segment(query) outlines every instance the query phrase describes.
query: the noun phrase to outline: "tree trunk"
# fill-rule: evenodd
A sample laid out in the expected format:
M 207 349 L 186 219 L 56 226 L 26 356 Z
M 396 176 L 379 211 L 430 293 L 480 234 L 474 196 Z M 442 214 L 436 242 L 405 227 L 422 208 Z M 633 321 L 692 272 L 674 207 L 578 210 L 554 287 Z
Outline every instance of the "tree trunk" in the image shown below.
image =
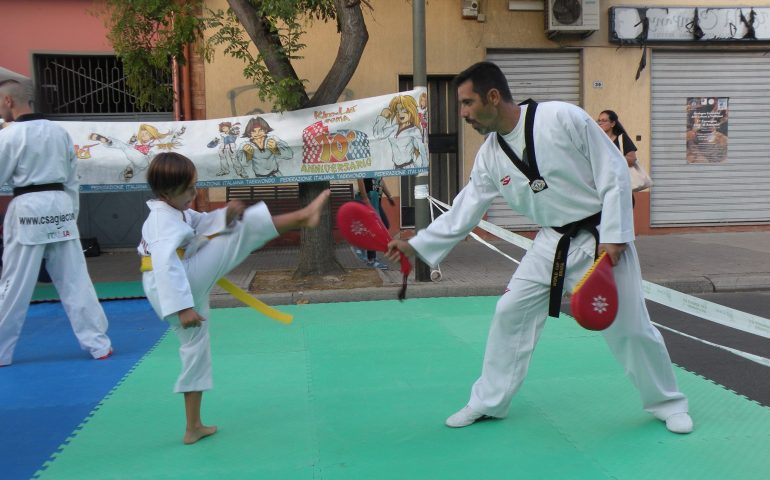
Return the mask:
M 347 85 L 356 69 L 368 39 L 368 34 L 359 1 L 343 0 L 335 0 L 339 30 L 341 37 L 336 59 L 333 67 L 322 82 L 312 100 L 302 108 L 337 102 L 341 93 Z M 301 233 L 301 243 L 298 266 L 293 278 L 311 275 L 341 274 L 345 270 L 336 259 L 332 229 L 335 221 L 330 215 L 331 207 L 327 204 L 324 215 L 318 228 L 311 230 L 303 229 Z M 311 183 L 301 183 L 299 187 L 301 204 L 305 205 L 325 189 L 329 187 L 329 182 L 315 182 Z
M 302 108 L 335 103 L 348 83 L 357 67 L 368 39 L 368 33 L 361 9 L 361 0 L 334 0 L 338 29 L 341 38 L 334 64 L 311 100 L 300 86 L 298 93 Z M 285 56 L 279 35 L 266 20 L 259 16 L 254 3 L 248 0 L 227 0 L 249 36 L 263 57 L 267 68 L 276 80 L 288 78 L 296 79 L 297 75 L 289 59 Z M 334 221 L 331 217 L 331 207 L 327 204 L 318 227 L 314 229 L 302 229 L 298 268 L 292 275 L 296 278 L 313 275 L 341 274 L 345 271 L 336 259 L 332 232 Z M 300 204 L 304 206 L 330 186 L 328 182 L 299 183 Z
M 358 66 L 369 37 L 368 32 L 359 0 L 334 0 L 337 14 L 337 21 L 340 40 L 336 57 L 333 65 L 320 85 L 310 102 L 305 108 L 313 106 L 336 103 L 355 72 Z
M 332 229 L 335 220 L 331 218 L 331 207 L 329 201 L 324 208 L 319 226 L 313 229 L 301 229 L 301 246 L 299 250 L 298 266 L 293 275 L 294 279 L 312 275 L 327 275 L 344 273 L 344 269 L 336 259 Z M 301 205 L 306 205 L 319 194 L 330 186 L 329 182 L 299 183 L 299 193 Z

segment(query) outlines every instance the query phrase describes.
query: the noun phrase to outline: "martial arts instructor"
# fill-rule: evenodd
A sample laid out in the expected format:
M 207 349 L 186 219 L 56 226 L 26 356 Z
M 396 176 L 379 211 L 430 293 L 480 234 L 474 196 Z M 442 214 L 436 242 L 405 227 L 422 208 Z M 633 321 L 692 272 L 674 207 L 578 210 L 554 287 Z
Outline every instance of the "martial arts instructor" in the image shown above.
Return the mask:
M 498 302 L 489 332 L 481 376 L 473 386 L 468 404 L 445 421 L 449 427 L 465 427 L 483 418 L 506 418 L 511 400 L 526 376 L 531 357 L 547 316 L 558 316 L 563 291 L 571 291 L 594 261 L 596 252 L 606 251 L 611 258 L 619 295 L 619 310 L 614 324 L 602 332 L 608 346 L 639 392 L 643 408 L 665 423 L 672 433 L 690 433 L 693 428 L 686 397 L 679 391 L 669 356 L 660 333 L 652 326 L 643 297 L 641 272 L 635 248 L 629 174 L 624 157 L 585 111 L 571 104 L 560 102 L 515 104 L 503 72 L 493 63 L 483 62 L 471 66 L 455 78 L 461 117 L 486 138 L 475 159 L 469 182 L 457 196 L 451 209 L 408 241 L 394 239 L 389 245 L 388 257 L 397 261 L 399 251 L 409 255 L 417 254 L 430 265 L 437 265 L 477 224 L 497 195 L 501 195 L 513 210 L 524 215 L 542 227 Z M 564 408 L 569 408 L 569 399 L 564 399 Z
M 108 323 L 89 276 L 79 237 L 77 222 L 79 199 L 76 158 L 73 143 L 68 133 L 60 126 L 32 113 L 30 91 L 15 80 L 0 81 L 0 115 L 7 122 L 15 122 L 0 131 L 0 185 L 7 183 L 13 188 L 14 196 L 8 207 L 3 226 L 4 245 L 2 275 L 0 279 L 0 366 L 9 366 L 24 322 L 43 258 L 81 348 L 97 359 L 107 358 L 112 352 L 110 339 L 106 335 Z

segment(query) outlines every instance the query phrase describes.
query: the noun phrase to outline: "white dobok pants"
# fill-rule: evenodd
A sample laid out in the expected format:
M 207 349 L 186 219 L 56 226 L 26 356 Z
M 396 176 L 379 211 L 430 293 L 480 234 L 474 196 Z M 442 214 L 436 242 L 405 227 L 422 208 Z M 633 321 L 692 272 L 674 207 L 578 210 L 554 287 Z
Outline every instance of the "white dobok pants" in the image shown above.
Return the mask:
M 106 334 L 109 323 L 99 302 L 88 272 L 80 240 L 76 239 L 37 245 L 23 245 L 13 237 L 5 239 L 2 275 L 0 282 L 0 365 L 11 364 L 15 348 L 24 323 L 40 270 L 42 259 L 45 258 L 47 271 L 61 299 L 62 304 L 81 348 L 97 358 L 108 354 L 112 345 Z
M 561 234 L 549 228 L 543 228 L 537 235 L 533 246 L 524 257 L 499 301 L 490 327 L 481 376 L 473 385 L 469 404 L 472 409 L 489 416 L 503 417 L 507 415 L 512 398 L 525 378 L 532 354 L 547 317 L 554 251 Z M 640 267 L 634 244 L 630 242 L 613 271 L 619 295 L 619 310 L 614 323 L 602 333 L 610 349 L 639 392 L 644 409 L 663 420 L 672 414 L 689 411 L 687 399 L 678 389 L 670 358 L 661 335 L 651 323 L 644 299 Z M 571 241 L 564 286 L 565 293 L 571 291 L 594 261 L 595 240 L 591 234 L 584 231 Z
M 263 203 L 246 208 L 242 220 L 232 231 L 227 234 L 214 237 L 192 256 L 182 260 L 187 275 L 194 301 L 194 308 L 197 313 L 206 319 L 200 327 L 182 329 L 177 313 L 164 318 L 168 322 L 180 341 L 181 372 L 173 390 L 178 393 L 210 390 L 213 386 L 209 330 L 208 321 L 210 314 L 209 295 L 216 282 L 241 263 L 250 253 L 259 248 L 276 236 L 270 213 Z M 143 274 L 143 284 L 149 300 L 156 310 L 159 311 L 155 276 L 151 270 Z

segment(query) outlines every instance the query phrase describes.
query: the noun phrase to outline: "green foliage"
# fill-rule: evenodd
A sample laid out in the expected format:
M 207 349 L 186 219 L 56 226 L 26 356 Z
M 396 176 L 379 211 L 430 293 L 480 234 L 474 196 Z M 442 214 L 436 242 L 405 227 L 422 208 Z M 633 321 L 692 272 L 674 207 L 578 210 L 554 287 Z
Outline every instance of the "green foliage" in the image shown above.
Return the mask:
M 173 93 L 172 85 L 160 84 L 148 72 L 154 71 L 171 72 L 171 58 L 182 64 L 186 61 L 184 57 L 184 46 L 202 39 L 205 31 L 210 34 L 202 49 L 204 58 L 211 63 L 216 48 L 221 48 L 224 54 L 244 62 L 243 77 L 259 86 L 259 96 L 262 101 L 272 100 L 274 109 L 281 111 L 299 109 L 305 92 L 305 81 L 294 76 L 275 77 L 265 66 L 263 54 L 255 49 L 241 22 L 232 10 L 203 11 L 203 0 L 174 1 L 162 0 L 105 0 L 109 39 L 123 62 L 128 86 L 142 104 L 166 104 Z M 278 54 L 290 61 L 301 58 L 298 54 L 305 46 L 301 41 L 305 23 L 314 20 L 329 21 L 337 18 L 333 0 L 248 0 L 257 16 L 268 26 Z
M 128 87 L 137 98 L 142 105 L 167 105 L 173 97 L 173 85 L 166 83 L 158 83 L 157 78 L 161 77 L 170 78 L 172 69 L 171 59 L 175 59 L 182 65 L 186 60 L 183 53 L 185 45 L 194 41 L 202 35 L 204 24 L 195 14 L 203 3 L 199 1 L 170 2 L 165 0 L 106 0 L 106 12 L 109 31 L 108 38 L 112 43 L 117 55 L 122 61 Z

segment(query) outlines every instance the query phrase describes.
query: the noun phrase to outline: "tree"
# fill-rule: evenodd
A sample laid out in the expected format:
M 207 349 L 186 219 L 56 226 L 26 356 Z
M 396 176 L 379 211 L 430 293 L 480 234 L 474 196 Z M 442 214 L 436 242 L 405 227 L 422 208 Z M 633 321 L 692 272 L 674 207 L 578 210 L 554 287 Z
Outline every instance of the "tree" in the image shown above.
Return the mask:
M 228 11 L 205 9 L 203 0 L 184 1 L 150 0 L 106 0 L 106 10 L 100 13 L 107 19 L 108 37 L 123 64 L 128 86 L 141 102 L 152 103 L 173 94 L 169 85 L 160 85 L 145 74 L 152 69 L 171 72 L 170 58 L 183 65 L 187 60 L 184 55 L 185 46 L 201 41 L 206 30 L 214 32 L 201 48 L 206 60 L 211 61 L 215 47 L 222 47 L 225 54 L 244 61 L 244 77 L 260 85 L 259 95 L 262 100 L 273 99 L 275 108 L 281 111 L 307 108 L 337 102 L 357 67 L 368 39 L 368 34 L 362 11 L 362 3 L 371 9 L 366 0 L 228 0 Z M 305 81 L 298 77 L 292 65 L 304 45 L 300 42 L 306 22 L 315 21 L 336 21 L 340 40 L 336 60 L 311 98 L 305 88 Z M 294 277 L 335 273 L 344 271 L 333 254 L 332 218 L 328 204 L 321 225 L 313 230 L 302 229 L 298 268 Z M 300 183 L 300 202 L 304 206 L 329 186 L 329 182 Z M 259 53 L 255 57 L 249 49 L 253 43 Z

